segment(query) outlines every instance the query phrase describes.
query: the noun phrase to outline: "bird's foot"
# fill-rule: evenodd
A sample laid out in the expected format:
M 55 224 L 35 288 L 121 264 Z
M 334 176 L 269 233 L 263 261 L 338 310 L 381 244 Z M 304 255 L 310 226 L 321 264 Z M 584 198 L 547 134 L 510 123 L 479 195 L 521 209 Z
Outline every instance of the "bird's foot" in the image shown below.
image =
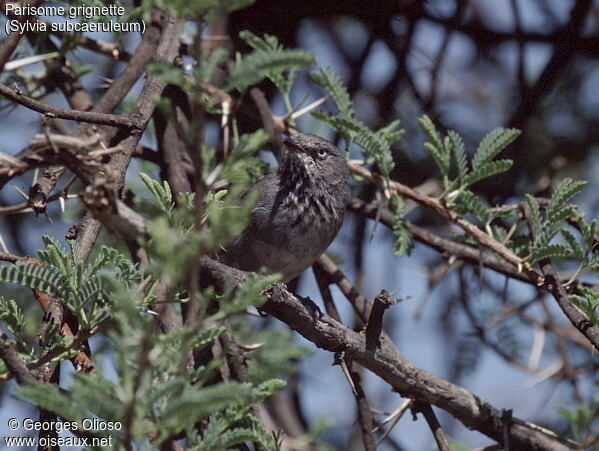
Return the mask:
M 319 321 L 322 318 L 323 314 L 318 305 L 312 301 L 310 297 L 303 297 L 296 295 L 300 301 L 309 311 L 312 317 L 315 322 Z

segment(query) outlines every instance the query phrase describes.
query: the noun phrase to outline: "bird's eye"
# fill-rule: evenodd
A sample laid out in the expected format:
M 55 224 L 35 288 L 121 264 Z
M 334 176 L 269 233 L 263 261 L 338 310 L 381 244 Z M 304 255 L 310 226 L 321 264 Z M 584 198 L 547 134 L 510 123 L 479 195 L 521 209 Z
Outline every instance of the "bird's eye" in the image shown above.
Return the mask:
M 321 158 L 325 158 L 327 156 L 327 152 L 326 149 L 322 148 L 319 148 L 318 151 L 318 156 Z

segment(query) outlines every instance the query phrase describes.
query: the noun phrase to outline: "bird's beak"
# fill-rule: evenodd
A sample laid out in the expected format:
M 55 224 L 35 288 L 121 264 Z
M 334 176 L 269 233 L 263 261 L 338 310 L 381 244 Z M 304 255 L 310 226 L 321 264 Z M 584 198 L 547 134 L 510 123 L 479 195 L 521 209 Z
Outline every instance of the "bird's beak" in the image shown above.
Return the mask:
M 298 153 L 305 152 L 301 145 L 298 142 L 294 137 L 290 136 L 291 137 L 286 137 L 282 140 L 286 147 L 289 152 L 294 153 Z

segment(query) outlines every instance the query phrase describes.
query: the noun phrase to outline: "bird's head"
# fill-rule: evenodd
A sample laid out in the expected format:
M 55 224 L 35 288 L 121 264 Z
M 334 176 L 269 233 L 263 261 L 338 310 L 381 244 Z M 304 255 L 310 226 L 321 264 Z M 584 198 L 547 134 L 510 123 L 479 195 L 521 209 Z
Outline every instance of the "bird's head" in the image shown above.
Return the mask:
M 283 140 L 288 150 L 286 157 L 286 162 L 290 167 L 291 170 L 302 170 L 312 183 L 324 183 L 334 185 L 345 183 L 349 174 L 345 157 L 341 151 L 332 143 L 316 135 L 300 133 Z

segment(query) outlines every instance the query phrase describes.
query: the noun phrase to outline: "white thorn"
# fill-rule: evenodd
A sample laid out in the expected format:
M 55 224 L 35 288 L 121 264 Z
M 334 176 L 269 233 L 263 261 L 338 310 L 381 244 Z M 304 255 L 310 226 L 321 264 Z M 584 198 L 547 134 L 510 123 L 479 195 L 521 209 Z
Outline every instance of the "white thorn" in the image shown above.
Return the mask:
M 29 201 L 29 196 L 25 193 L 13 183 L 11 183 L 11 184 L 17 192 L 21 195 L 23 199 L 27 202 Z
M 291 118 L 295 119 L 311 111 L 319 106 L 327 100 L 329 96 L 328 95 L 320 98 L 303 108 L 291 114 Z
M 2 234 L 0 234 L 0 246 L 5 253 L 10 253 L 3 238 Z

